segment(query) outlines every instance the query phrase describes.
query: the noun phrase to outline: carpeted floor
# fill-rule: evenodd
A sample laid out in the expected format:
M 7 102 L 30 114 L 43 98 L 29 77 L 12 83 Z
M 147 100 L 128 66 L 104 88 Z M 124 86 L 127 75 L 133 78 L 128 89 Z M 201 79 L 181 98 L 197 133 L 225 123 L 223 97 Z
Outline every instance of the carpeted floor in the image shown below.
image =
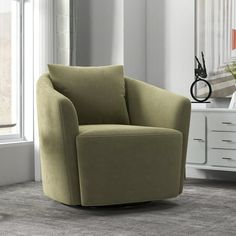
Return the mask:
M 213 236 L 217 235 L 221 236 L 236 235 L 236 183 L 230 183 L 211 181 L 189 180 L 185 185 L 184 192 L 181 196 L 175 199 L 154 202 L 133 206 L 105 207 L 93 208 L 69 207 L 53 201 L 42 195 L 42 184 L 32 182 L 28 183 L 5 187 L 0 187 L 0 236 L 15 235 L 28 235 L 32 236 L 37 235 L 64 235 L 68 236 L 79 235 L 103 236 L 110 235 L 126 235 L 130 236 L 147 235 L 165 235 L 169 236 L 176 235 L 194 235 Z

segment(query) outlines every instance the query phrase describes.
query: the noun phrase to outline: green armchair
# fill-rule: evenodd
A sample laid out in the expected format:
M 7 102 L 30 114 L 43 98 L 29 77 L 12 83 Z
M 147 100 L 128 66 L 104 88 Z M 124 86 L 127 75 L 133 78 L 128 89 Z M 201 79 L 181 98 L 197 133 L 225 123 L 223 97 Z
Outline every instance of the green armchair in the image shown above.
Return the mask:
M 190 115 L 190 101 L 186 98 L 136 80 L 123 77 L 123 66 L 83 67 L 70 67 L 59 65 L 49 65 L 49 73 L 42 75 L 37 84 L 37 101 L 39 133 L 43 188 L 45 194 L 51 198 L 64 204 L 90 206 L 107 205 L 151 201 L 175 197 L 182 193 L 184 176 Z

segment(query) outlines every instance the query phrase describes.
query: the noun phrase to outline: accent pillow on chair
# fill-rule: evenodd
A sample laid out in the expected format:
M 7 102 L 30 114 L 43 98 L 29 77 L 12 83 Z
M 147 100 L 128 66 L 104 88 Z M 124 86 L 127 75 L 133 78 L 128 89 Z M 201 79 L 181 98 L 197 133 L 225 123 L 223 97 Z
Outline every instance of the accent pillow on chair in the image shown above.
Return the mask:
M 79 124 L 129 124 L 129 120 L 125 98 L 125 84 L 123 72 L 123 67 L 118 65 L 114 66 L 88 67 L 84 67 L 56 65 L 48 65 L 50 76 L 55 89 L 71 100 L 74 105 L 78 115 Z

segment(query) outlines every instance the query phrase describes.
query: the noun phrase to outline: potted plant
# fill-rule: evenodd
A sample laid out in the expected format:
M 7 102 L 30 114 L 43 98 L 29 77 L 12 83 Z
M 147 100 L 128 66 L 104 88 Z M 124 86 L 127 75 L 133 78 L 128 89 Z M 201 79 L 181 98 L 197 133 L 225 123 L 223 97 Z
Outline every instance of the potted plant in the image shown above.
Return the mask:
M 236 62 L 232 62 L 231 64 L 226 65 L 226 71 L 231 73 L 235 80 L 236 80 Z M 236 93 L 235 91 L 232 95 L 232 97 L 230 102 L 229 109 L 236 109 Z
M 226 65 L 226 71 L 231 73 L 235 80 L 236 80 L 236 62 L 232 62 L 231 64 Z

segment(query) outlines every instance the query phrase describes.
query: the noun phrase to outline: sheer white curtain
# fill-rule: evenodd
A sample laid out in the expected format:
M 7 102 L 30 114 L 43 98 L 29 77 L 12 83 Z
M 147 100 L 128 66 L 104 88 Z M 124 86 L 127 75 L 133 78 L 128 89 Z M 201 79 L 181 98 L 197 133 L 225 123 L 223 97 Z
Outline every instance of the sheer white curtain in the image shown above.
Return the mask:
M 69 64 L 70 52 L 69 54 L 70 40 L 70 23 L 69 6 L 70 0 L 34 0 L 34 78 L 35 86 L 36 88 L 36 83 L 40 75 L 48 70 L 47 64 L 59 63 L 57 64 Z M 38 135 L 37 116 L 36 101 L 34 101 L 34 143 L 35 165 L 35 180 L 41 180 L 40 159 L 39 146 Z
M 70 4 L 69 2 L 70 8 L 70 50 L 69 61 L 70 65 L 78 65 L 78 35 L 77 37 L 78 31 L 78 9 L 79 1 L 77 0 L 70 0 Z
M 53 0 L 34 0 L 34 76 L 35 86 L 36 88 L 36 83 L 40 75 L 46 71 L 47 71 L 47 63 L 54 63 L 54 51 L 53 38 L 54 29 Z M 35 180 L 37 181 L 41 180 L 40 154 L 39 152 L 38 129 L 37 120 L 36 97 L 35 95 L 34 110 L 34 145 L 35 167 Z
M 54 8 L 53 6 L 54 12 L 54 59 L 55 63 L 69 65 L 70 61 L 70 27 L 70 16 L 71 18 L 70 9 L 70 4 L 71 0 L 54 0 Z

